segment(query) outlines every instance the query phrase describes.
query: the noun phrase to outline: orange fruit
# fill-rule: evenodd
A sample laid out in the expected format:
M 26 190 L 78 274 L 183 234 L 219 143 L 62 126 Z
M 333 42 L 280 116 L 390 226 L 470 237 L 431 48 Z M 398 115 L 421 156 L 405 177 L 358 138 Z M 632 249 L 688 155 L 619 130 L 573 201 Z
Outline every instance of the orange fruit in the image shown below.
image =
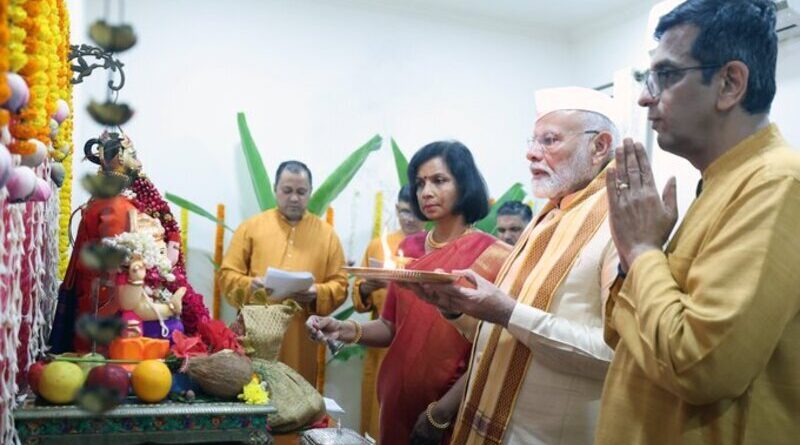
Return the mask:
M 159 360 L 146 360 L 139 363 L 135 368 L 132 374 L 131 381 L 134 392 L 138 398 L 145 402 L 154 403 L 161 401 L 168 395 L 172 384 L 172 376 L 170 370 L 164 363 Z

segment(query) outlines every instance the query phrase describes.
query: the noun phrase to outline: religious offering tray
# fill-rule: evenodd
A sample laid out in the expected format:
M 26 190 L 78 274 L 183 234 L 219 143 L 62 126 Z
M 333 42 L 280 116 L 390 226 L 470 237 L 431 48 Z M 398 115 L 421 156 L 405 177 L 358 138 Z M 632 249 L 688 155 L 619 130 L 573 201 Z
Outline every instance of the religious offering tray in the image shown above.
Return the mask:
M 452 283 L 457 280 L 460 276 L 452 274 L 439 272 L 399 269 L 387 269 L 360 267 L 343 267 L 344 270 L 358 277 L 366 279 L 381 280 L 412 283 Z

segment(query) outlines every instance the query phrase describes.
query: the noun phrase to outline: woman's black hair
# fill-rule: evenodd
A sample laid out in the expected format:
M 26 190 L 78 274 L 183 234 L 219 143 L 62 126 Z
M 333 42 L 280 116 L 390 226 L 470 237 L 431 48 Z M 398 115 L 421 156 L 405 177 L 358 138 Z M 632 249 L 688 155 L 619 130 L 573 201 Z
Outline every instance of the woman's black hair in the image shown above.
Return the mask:
M 428 220 L 420 209 L 417 193 L 417 174 L 420 167 L 429 160 L 439 157 L 443 160 L 454 177 L 458 193 L 457 201 L 453 209 L 453 213 L 463 215 L 466 223 L 471 224 L 484 218 L 489 212 L 488 194 L 485 182 L 476 165 L 469 149 L 463 144 L 457 141 L 439 141 L 428 144 L 417 151 L 410 161 L 407 170 L 410 189 L 411 206 L 418 218 L 424 221 Z

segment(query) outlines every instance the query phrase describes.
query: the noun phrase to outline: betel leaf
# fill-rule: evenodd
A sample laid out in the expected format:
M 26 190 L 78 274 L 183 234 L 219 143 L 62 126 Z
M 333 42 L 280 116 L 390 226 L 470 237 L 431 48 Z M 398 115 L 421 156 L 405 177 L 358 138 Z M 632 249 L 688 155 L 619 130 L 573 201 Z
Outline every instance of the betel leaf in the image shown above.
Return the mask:
M 167 200 L 178 206 L 186 209 L 198 215 L 210 220 L 216 224 L 220 223 L 217 217 L 208 211 L 196 204 L 186 199 L 168 192 L 166 192 L 165 197 Z M 223 225 L 228 231 L 233 231 L 232 229 L 223 223 Z
M 346 309 L 332 316 L 336 319 L 342 321 L 349 319 L 353 314 L 355 311 L 355 306 L 351 306 Z
M 364 163 L 369 154 L 379 149 L 382 143 L 382 139 L 379 135 L 375 135 L 366 143 L 352 153 L 343 163 L 339 165 L 313 193 L 308 204 L 308 211 L 318 216 L 322 217 L 330 204 L 343 190 L 349 183 Z
M 363 359 L 366 351 L 366 346 L 355 344 L 357 345 L 350 345 L 346 346 L 340 350 L 337 354 L 330 359 L 327 363 L 331 363 L 333 361 L 339 361 L 346 362 L 353 358 L 358 358 Z
M 394 159 L 400 185 L 402 187 L 408 184 L 408 177 L 407 173 L 408 167 L 408 160 L 399 148 L 395 140 L 392 137 L 391 141 L 391 145 Z
M 493 204 L 487 216 L 479 221 L 475 223 L 475 228 L 490 234 L 494 233 L 496 225 L 497 213 L 498 209 L 507 201 L 521 201 L 526 195 L 523 185 L 519 183 L 515 183 Z
M 263 211 L 271 209 L 277 205 L 270 178 L 265 168 L 259 151 L 251 135 L 244 112 L 237 113 L 237 122 L 240 134 L 241 143 L 253 187 L 259 207 Z

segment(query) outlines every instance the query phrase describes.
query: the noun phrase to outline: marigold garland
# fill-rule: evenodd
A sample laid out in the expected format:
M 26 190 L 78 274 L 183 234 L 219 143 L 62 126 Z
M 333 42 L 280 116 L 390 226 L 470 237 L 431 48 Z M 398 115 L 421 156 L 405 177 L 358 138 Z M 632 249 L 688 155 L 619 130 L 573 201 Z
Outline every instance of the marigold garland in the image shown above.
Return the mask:
M 22 23 L 27 20 L 27 13 L 23 6 L 27 0 L 11 0 L 8 7 L 9 35 L 10 38 L 8 47 L 9 53 L 10 70 L 15 73 L 20 71 L 28 62 L 28 57 L 26 53 L 26 47 L 25 42 L 27 34 L 26 30 L 22 27 Z
M 49 117 L 55 107 L 55 97 L 49 97 L 52 93 L 50 83 L 54 77 L 50 71 L 57 70 L 60 64 L 52 65 L 51 60 L 51 54 L 57 50 L 53 44 L 56 35 L 51 29 L 50 25 L 58 14 L 57 9 L 50 6 L 57 0 L 26 0 L 22 6 L 28 16 L 18 24 L 25 30 L 25 46 L 28 57 L 28 61 L 19 71 L 29 87 L 30 97 L 28 104 L 19 114 L 19 121 L 11 124 L 10 133 L 18 140 L 9 148 L 12 153 L 25 155 L 35 152 L 35 146 L 25 140 L 35 138 L 46 144 L 51 144 L 50 136 Z
M 188 265 L 188 238 L 189 216 L 189 211 L 185 208 L 181 208 L 180 212 L 181 218 L 180 226 L 181 240 L 181 253 L 184 259 L 184 263 Z
M 375 197 L 374 218 L 373 222 L 372 237 L 373 239 L 377 238 L 381 236 L 382 228 L 382 222 L 383 200 L 383 191 L 378 191 Z
M 7 14 L 9 6 L 8 0 L 0 0 L 0 103 L 5 103 L 11 96 L 11 91 L 6 79 L 5 73 L 9 71 L 10 67 L 10 52 L 8 47 L 10 40 L 10 33 L 8 25 L 9 19 Z M 4 126 L 8 123 L 10 118 L 7 111 L 3 110 L 0 114 L 0 126 Z
M 61 161 L 66 172 L 64 182 L 59 192 L 59 276 L 64 277 L 69 260 L 69 220 L 72 209 L 72 189 L 73 167 L 72 150 L 73 114 L 72 97 L 73 91 L 71 81 L 72 74 L 70 66 L 67 62 L 69 50 L 70 32 L 70 23 L 66 5 L 64 1 L 57 1 L 57 9 L 59 20 L 58 25 L 60 29 L 58 33 L 61 37 L 58 47 L 58 56 L 60 60 L 58 76 L 58 98 L 62 99 L 68 104 L 70 111 L 68 118 L 60 124 L 54 145 L 57 150 L 67 157 Z
M 217 205 L 217 218 L 218 222 L 216 228 L 215 242 L 214 261 L 218 269 L 220 267 L 223 259 L 224 237 L 225 206 L 221 203 Z M 219 270 L 216 270 L 214 276 L 213 301 L 213 319 L 220 319 L 221 301 L 221 288 L 219 278 Z

